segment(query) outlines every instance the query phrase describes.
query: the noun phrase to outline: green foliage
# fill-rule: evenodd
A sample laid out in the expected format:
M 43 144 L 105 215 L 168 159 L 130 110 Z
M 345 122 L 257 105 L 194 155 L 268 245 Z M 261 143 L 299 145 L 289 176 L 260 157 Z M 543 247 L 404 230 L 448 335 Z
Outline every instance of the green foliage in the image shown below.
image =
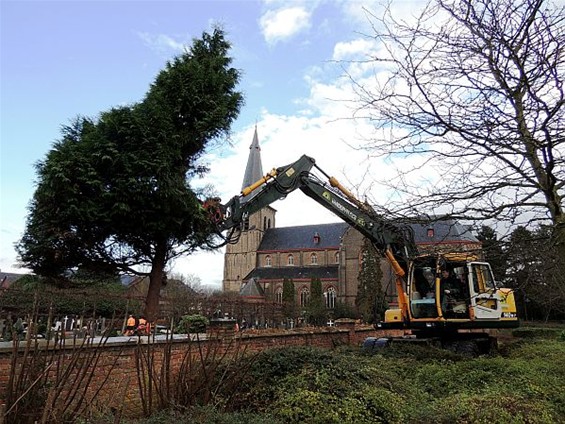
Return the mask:
M 380 256 L 370 241 L 365 238 L 363 242 L 361 264 L 358 279 L 358 291 L 356 299 L 356 306 L 364 321 L 370 323 L 375 323 L 384 318 L 384 313 L 388 306 L 386 300 L 385 294 L 381 286 L 383 277 L 380 265 Z
M 260 411 L 270 411 L 269 405 L 275 400 L 276 396 L 277 387 L 283 379 L 300 371 L 305 364 L 310 363 L 317 364 L 331 359 L 331 353 L 327 351 L 320 351 L 307 347 L 291 347 L 287 348 L 276 348 L 261 352 L 254 360 L 249 375 L 240 382 L 239 407 L 249 409 Z
M 230 65 L 232 60 L 227 54 L 231 47 L 222 30 L 216 28 L 211 34 L 205 33 L 184 53 L 168 63 L 158 75 L 142 102 L 102 112 L 97 120 L 81 117 L 62 129 L 62 136 L 44 160 L 37 165 L 38 183 L 31 205 L 25 233 L 17 247 L 21 262 L 40 276 L 62 276 L 75 269 L 114 274 L 120 269 L 134 272 L 142 265 L 151 269 L 151 288 L 147 302 L 153 316 L 158 306 L 158 294 L 167 260 L 210 243 L 214 237 L 213 229 L 190 183 L 191 178 L 207 170 L 197 162 L 207 146 L 227 134 L 243 103 L 242 93 L 235 91 L 241 73 Z
M 365 356 L 358 353 L 327 351 L 310 348 L 279 349 L 263 353 L 254 361 L 252 380 L 241 386 L 248 409 L 276 411 L 275 416 L 286 422 L 379 422 L 402 423 L 438 422 L 442 423 L 461 422 L 536 422 L 543 423 L 558 422 L 565 417 L 565 364 L 565 344 L 557 342 L 515 344 L 509 355 L 471 359 L 432 347 L 404 345 L 393 347 L 385 355 Z
M 311 324 L 319 326 L 323 326 L 327 323 L 328 314 L 326 309 L 323 295 L 323 291 L 321 281 L 319 278 L 314 278 L 311 280 L 310 291 L 310 298 L 306 308 L 307 321 Z
M 293 390 L 281 390 L 277 399 L 273 404 L 276 416 L 287 422 L 330 423 L 355 423 L 402 422 L 403 416 L 401 398 L 385 388 L 363 385 L 363 391 L 348 390 L 341 393 L 337 390 L 328 390 L 329 386 L 334 382 L 333 378 L 322 371 L 321 375 L 299 375 L 297 380 L 290 379 L 288 383 L 293 382 L 299 385 Z M 324 387 L 317 387 L 313 390 L 303 386 L 307 376 L 321 381 Z M 285 387 L 290 388 L 290 384 Z
M 507 280 L 515 290 L 520 316 L 525 320 L 538 319 L 548 320 L 553 319 L 559 319 L 565 317 L 565 276 L 563 258 L 558 246 L 554 244 L 552 228 L 547 226 L 542 226 L 531 230 L 524 227 L 519 227 L 512 232 L 506 252 L 507 262 Z
M 356 319 L 359 315 L 355 308 L 344 302 L 338 301 L 335 307 L 332 312 L 332 318 L 334 319 L 345 318 L 349 318 Z
M 503 242 L 499 241 L 495 230 L 491 227 L 484 225 L 480 228 L 476 238 L 481 241 L 484 254 L 490 264 L 497 281 L 504 281 L 506 274 L 506 256 L 503 247 Z
M 541 338 L 550 339 L 554 339 L 558 338 L 560 334 L 563 334 L 563 330 L 559 328 L 541 327 L 528 328 L 527 326 L 522 328 L 515 329 L 511 332 L 514 337 L 525 338 L 537 339 Z
M 294 284 L 293 281 L 285 278 L 283 281 L 283 292 L 282 296 L 283 304 L 283 313 L 286 318 L 294 318 L 296 314 L 296 305 Z
M 327 350 L 311 347 L 292 347 L 271 349 L 260 353 L 247 363 L 251 367 L 238 380 L 236 396 L 229 412 L 211 405 L 189 409 L 184 415 L 170 412 L 142 422 L 143 424 L 167 422 L 284 423 L 455 423 L 553 423 L 565 421 L 565 344 L 557 340 L 522 339 L 507 345 L 503 355 L 476 358 L 472 359 L 423 345 L 399 344 L 381 354 L 366 356 L 355 350 Z M 219 397 L 232 395 L 233 386 L 219 388 Z
M 66 315 L 79 315 L 84 313 L 88 316 L 102 316 L 110 319 L 115 313 L 119 315 L 125 311 L 126 307 L 125 293 L 127 289 L 115 278 L 82 278 L 74 277 L 66 280 L 63 287 L 56 285 L 53 281 L 37 276 L 30 275 L 19 278 L 0 298 L 0 308 L 12 311 L 17 315 L 23 316 L 37 312 L 44 317 L 49 314 L 50 308 L 55 316 Z
M 205 406 L 198 406 L 190 409 L 190 412 L 182 414 L 182 413 L 167 411 L 162 411 L 154 414 L 150 417 L 140 420 L 135 421 L 136 424 L 169 424 L 173 422 L 177 424 L 280 424 L 284 423 L 267 414 L 258 415 L 253 413 L 237 412 L 226 412 L 210 404 Z M 109 417 L 108 421 L 100 422 L 96 424 L 112 424 L 116 421 L 113 417 Z
M 201 315 L 186 315 L 181 317 L 181 319 L 176 329 L 177 333 L 185 334 L 196 333 L 204 333 L 209 323 L 208 319 Z

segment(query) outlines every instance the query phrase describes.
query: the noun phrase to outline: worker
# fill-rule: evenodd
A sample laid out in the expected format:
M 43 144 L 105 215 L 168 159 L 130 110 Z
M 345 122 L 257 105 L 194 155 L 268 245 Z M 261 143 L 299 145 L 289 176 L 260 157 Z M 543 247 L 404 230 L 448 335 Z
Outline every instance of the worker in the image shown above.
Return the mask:
M 141 316 L 139 320 L 139 324 L 137 328 L 137 334 L 140 335 L 147 335 L 148 333 L 148 323 L 144 316 Z
M 451 308 L 452 308 L 456 301 L 461 298 L 462 291 L 461 290 L 461 281 L 456 278 L 449 270 L 443 269 L 441 272 L 440 288 L 441 290 L 441 302 L 443 313 L 447 312 Z
M 127 336 L 129 336 L 133 335 L 136 329 L 136 320 L 132 313 L 130 314 L 127 320 L 126 326 L 126 330 L 124 334 Z

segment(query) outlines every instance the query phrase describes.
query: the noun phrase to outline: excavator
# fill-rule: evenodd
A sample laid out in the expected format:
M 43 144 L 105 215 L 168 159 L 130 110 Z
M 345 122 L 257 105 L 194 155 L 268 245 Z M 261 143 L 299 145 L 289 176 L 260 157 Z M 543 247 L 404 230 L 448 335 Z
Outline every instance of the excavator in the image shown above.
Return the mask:
M 364 343 L 365 348 L 379 348 L 400 340 L 409 341 L 422 341 L 454 350 L 469 350 L 480 353 L 488 353 L 496 344 L 496 338 L 489 334 L 489 329 L 514 328 L 519 326 L 514 294 L 511 289 L 498 287 L 489 263 L 481 260 L 478 254 L 470 252 L 444 252 L 420 253 L 416 245 L 412 228 L 408 225 L 386 219 L 378 215 L 370 205 L 359 200 L 335 178 L 330 176 L 317 166 L 314 158 L 304 155 L 291 164 L 273 169 L 259 180 L 244 189 L 225 204 L 218 198 L 207 199 L 203 204 L 218 235 L 222 236 L 224 243 L 234 243 L 243 229 L 248 225 L 249 216 L 298 189 L 343 220 L 372 242 L 377 250 L 389 263 L 394 271 L 398 305 L 385 311 L 384 320 L 374 324 L 377 329 L 399 329 L 401 336 L 369 338 Z

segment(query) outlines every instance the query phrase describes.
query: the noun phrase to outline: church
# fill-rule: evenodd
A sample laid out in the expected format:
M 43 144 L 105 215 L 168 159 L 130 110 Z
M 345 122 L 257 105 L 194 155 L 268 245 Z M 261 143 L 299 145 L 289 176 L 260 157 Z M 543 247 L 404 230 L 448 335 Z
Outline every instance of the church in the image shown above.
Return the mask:
M 344 222 L 276 228 L 276 210 L 268 205 L 251 216 L 237 243 L 227 245 L 224 257 L 223 292 L 235 292 L 249 299 L 282 303 L 284 279 L 293 281 L 297 305 L 305 306 L 309 300 L 311 279 L 320 279 L 327 308 L 332 309 L 339 301 L 354 307 L 357 292 L 363 241 L 363 235 Z M 438 220 L 424 224 L 411 224 L 419 250 L 443 248 L 451 250 L 476 250 L 481 248 L 481 243 L 462 225 L 451 220 Z M 256 127 L 243 179 L 242 189 L 261 179 L 263 173 L 258 135 Z M 381 266 L 384 275 L 382 285 L 391 303 L 396 300 L 394 274 L 387 261 L 383 260 Z

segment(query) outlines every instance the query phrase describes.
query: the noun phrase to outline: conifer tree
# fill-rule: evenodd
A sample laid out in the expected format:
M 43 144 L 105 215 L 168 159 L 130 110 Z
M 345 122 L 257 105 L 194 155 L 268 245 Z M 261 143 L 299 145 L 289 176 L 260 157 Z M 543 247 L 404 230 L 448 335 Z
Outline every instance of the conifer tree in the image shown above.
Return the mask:
M 307 306 L 307 312 L 309 319 L 310 323 L 321 326 L 326 324 L 327 318 L 327 313 L 323 296 L 322 284 L 320 278 L 312 278 L 311 282 L 310 293 L 310 299 Z
M 283 278 L 283 292 L 282 296 L 283 304 L 283 311 L 285 318 L 290 319 L 294 319 L 296 311 L 295 296 L 294 284 L 293 281 L 286 278 Z
M 21 263 L 39 275 L 61 279 L 78 269 L 107 274 L 130 273 L 149 277 L 150 282 L 144 313 L 150 321 L 158 317 L 160 291 L 166 280 L 166 266 L 171 259 L 205 246 L 213 241 L 213 229 L 190 182 L 192 178 L 207 171 L 198 161 L 207 146 L 229 134 L 231 125 L 239 113 L 244 97 L 236 89 L 241 73 L 231 66 L 232 59 L 228 54 L 230 45 L 221 29 L 215 29 L 211 34 L 205 33 L 181 55 L 170 61 L 158 75 L 141 102 L 104 111 L 95 119 L 81 117 L 63 129 L 61 138 L 37 167 L 38 183 L 31 204 L 25 233 L 17 248 Z
M 377 251 L 369 240 L 365 238 L 363 242 L 361 254 L 361 264 L 358 279 L 358 291 L 356 299 L 356 304 L 359 313 L 365 322 L 374 323 L 382 319 L 387 306 L 385 295 L 382 286 L 383 275 L 380 265 L 380 256 Z

